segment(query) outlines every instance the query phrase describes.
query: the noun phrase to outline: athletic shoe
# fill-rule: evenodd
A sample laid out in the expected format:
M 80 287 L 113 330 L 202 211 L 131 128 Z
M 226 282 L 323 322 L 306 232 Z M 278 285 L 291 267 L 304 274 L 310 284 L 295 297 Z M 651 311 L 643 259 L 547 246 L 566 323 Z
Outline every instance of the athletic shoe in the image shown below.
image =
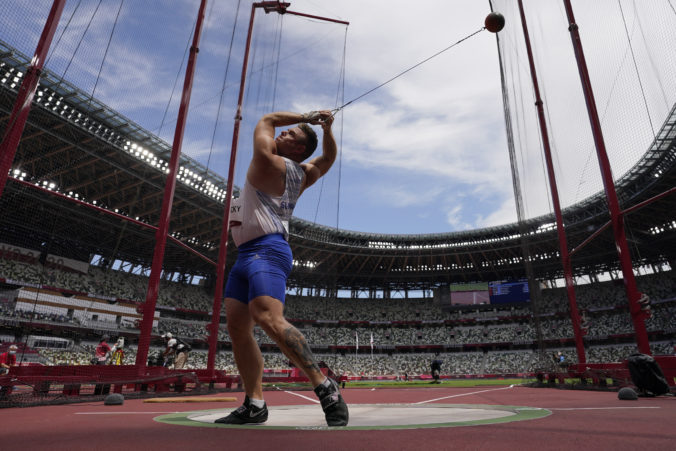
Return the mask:
M 330 378 L 327 379 L 330 381 L 330 387 L 325 387 L 324 385 L 320 385 L 314 389 L 320 401 L 328 426 L 345 426 L 348 424 L 349 416 L 348 408 L 341 395 L 337 383 Z
M 224 424 L 258 424 L 266 422 L 268 417 L 268 412 L 267 405 L 264 405 L 261 409 L 251 404 L 249 397 L 245 395 L 245 399 L 243 405 L 239 407 L 227 416 L 216 420 L 215 423 Z

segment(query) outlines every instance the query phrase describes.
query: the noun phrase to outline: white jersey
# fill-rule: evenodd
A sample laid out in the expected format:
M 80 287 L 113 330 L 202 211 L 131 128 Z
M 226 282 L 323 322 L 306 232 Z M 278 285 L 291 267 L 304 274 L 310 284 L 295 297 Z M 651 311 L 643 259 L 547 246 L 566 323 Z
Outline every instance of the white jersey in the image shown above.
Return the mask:
M 233 239 L 237 247 L 242 244 L 264 235 L 281 233 L 288 242 L 289 228 L 289 221 L 300 193 L 304 172 L 300 164 L 283 157 L 286 164 L 285 191 L 281 196 L 272 196 L 254 188 L 247 180 L 244 185 L 239 198 L 233 199 L 231 203 L 230 220 Z

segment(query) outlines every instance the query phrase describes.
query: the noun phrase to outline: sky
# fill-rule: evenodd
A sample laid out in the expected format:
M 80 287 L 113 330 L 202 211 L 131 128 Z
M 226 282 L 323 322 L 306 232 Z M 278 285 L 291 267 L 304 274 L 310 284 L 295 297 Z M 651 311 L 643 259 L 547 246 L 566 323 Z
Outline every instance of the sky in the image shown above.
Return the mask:
M 294 215 L 320 224 L 355 231 L 391 234 L 447 233 L 514 223 L 516 214 L 505 125 L 496 34 L 483 30 L 418 66 L 414 66 L 480 30 L 490 9 L 489 1 L 466 0 L 423 1 L 293 0 L 289 10 L 350 22 L 348 26 L 318 20 L 258 11 L 255 17 L 235 169 L 235 183 L 241 187 L 251 153 L 251 133 L 258 118 L 274 109 L 301 112 L 345 106 L 336 116 L 334 129 L 340 154 L 330 173 L 301 197 Z M 171 144 L 175 127 L 188 47 L 200 0 L 105 1 L 68 1 L 46 67 Z M 217 0 L 209 2 L 201 40 L 182 152 L 225 178 L 227 173 L 251 1 Z M 602 188 L 597 175 L 587 183 L 584 177 L 593 162 L 589 137 L 558 127 L 551 132 L 557 135 L 557 169 L 567 184 L 564 194 L 569 205 Z M 0 38 L 31 55 L 52 0 L 4 0 L 10 12 L 0 19 Z M 548 56 L 553 49 L 571 53 L 560 1 L 526 2 L 534 14 L 533 34 L 547 44 L 535 49 L 553 81 L 561 71 Z M 520 103 L 528 122 L 535 118 L 527 71 L 521 53 L 505 64 L 512 71 L 513 109 Z M 550 113 L 560 123 L 581 114 L 566 108 L 571 92 L 580 87 L 574 71 L 561 78 L 561 89 L 546 88 L 547 99 L 565 106 Z M 588 36 L 596 41 L 613 39 L 607 48 L 617 49 L 621 68 L 605 63 L 609 79 L 605 86 L 619 86 L 618 75 L 631 70 L 622 36 L 596 31 Z M 657 126 L 673 104 L 673 82 L 658 79 L 674 67 L 655 68 L 657 90 L 667 91 L 649 102 Z M 551 211 L 543 179 L 526 185 L 529 217 Z M 634 145 L 633 138 L 619 134 L 619 147 L 634 148 L 617 167 L 618 175 L 627 170 L 647 148 L 645 136 Z M 536 128 L 526 134 L 521 127 L 516 131 L 520 152 L 540 147 Z M 635 4 L 624 2 L 632 36 L 649 28 L 635 12 Z M 520 156 L 525 179 L 542 172 L 541 157 Z M 601 93 L 599 102 L 614 111 L 627 111 L 610 100 L 627 97 L 612 89 Z M 595 27 L 620 28 L 617 14 Z M 646 67 L 659 66 L 664 58 L 649 52 Z M 500 36 L 518 36 L 514 23 L 508 22 Z M 547 29 L 550 12 L 557 32 Z M 570 147 L 579 147 L 581 153 L 571 156 Z M 664 5 L 668 20 L 668 1 L 654 0 Z M 674 33 L 662 43 L 668 49 Z M 628 128 L 618 121 L 618 132 Z

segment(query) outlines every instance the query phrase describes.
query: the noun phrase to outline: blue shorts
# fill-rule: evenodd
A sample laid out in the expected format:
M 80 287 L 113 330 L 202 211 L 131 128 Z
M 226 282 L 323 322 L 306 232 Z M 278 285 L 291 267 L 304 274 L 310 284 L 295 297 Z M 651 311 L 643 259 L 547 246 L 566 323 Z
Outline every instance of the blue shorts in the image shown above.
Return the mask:
M 234 265 L 229 274 L 225 290 L 224 297 L 234 298 L 246 304 L 258 296 L 270 296 L 285 303 L 286 282 L 292 268 L 292 255 L 290 247 L 282 234 L 271 234 L 262 236 L 242 244 L 238 249 L 238 256 Z

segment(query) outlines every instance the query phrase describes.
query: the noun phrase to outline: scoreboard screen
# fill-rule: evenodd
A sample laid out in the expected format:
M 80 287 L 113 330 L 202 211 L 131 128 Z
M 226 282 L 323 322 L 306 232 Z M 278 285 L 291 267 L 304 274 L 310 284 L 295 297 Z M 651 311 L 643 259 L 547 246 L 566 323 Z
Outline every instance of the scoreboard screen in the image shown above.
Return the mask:
M 530 296 L 528 282 L 527 280 L 520 280 L 518 281 L 503 281 L 489 282 L 489 298 L 491 304 L 507 303 L 526 302 L 530 301 Z

